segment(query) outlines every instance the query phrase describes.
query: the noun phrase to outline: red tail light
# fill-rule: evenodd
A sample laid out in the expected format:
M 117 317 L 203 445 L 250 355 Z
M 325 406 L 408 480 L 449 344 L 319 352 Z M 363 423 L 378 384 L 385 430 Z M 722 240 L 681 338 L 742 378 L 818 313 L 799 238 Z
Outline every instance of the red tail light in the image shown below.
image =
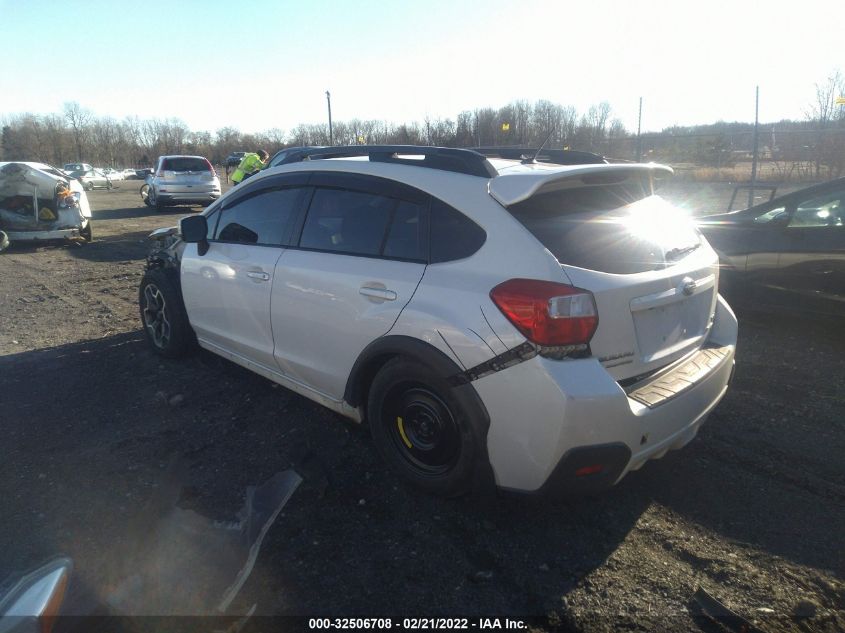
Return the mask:
M 563 284 L 553 282 L 527 279 L 511 279 L 495 287 L 490 294 L 491 298 L 502 312 L 527 339 L 541 346 L 554 346 L 586 345 L 594 334 L 598 324 L 598 316 L 593 295 L 589 291 Z

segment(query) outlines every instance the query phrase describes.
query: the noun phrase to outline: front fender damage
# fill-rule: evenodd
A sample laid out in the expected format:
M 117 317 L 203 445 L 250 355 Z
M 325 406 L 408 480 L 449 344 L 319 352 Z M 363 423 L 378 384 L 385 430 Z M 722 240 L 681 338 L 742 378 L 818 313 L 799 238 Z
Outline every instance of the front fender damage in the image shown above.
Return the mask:
M 147 256 L 146 261 L 145 270 L 157 268 L 174 270 L 178 272 L 182 253 L 184 249 L 185 244 L 182 240 L 177 227 L 169 227 L 155 230 L 148 237 L 153 243 L 150 251 Z

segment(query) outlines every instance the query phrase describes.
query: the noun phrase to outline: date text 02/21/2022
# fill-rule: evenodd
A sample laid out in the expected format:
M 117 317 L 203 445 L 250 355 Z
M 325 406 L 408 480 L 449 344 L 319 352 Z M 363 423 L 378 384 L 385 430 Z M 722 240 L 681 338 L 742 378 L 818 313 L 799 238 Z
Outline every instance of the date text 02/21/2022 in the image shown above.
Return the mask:
M 389 618 L 310 618 L 307 626 L 311 630 L 330 630 L 334 629 L 355 630 L 387 630 L 391 629 L 414 630 L 493 630 L 502 629 L 513 630 L 526 629 L 524 620 L 505 618 L 404 618 L 400 621 Z

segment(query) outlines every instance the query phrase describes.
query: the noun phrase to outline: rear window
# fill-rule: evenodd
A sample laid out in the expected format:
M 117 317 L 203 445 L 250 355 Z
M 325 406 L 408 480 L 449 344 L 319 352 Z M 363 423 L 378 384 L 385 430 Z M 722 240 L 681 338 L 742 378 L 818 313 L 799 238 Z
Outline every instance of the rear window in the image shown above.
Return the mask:
M 566 189 L 537 195 L 507 209 L 563 264 L 614 274 L 630 274 L 663 268 L 698 246 L 700 239 L 694 226 L 682 212 L 656 196 L 652 196 L 644 183 L 624 183 L 615 185 Z
M 211 167 L 208 161 L 202 158 L 184 157 L 168 158 L 163 160 L 162 167 L 162 171 L 187 172 L 210 171 Z

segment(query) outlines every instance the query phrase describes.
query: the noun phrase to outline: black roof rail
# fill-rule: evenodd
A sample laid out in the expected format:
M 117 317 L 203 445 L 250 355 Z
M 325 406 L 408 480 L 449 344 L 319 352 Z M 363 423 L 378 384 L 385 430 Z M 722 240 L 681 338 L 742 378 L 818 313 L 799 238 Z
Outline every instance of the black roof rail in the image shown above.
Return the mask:
M 428 146 L 398 145 L 354 145 L 347 146 L 288 148 L 283 159 L 273 165 L 289 164 L 308 160 L 368 156 L 371 162 L 382 162 L 430 168 L 488 178 L 496 177 L 498 173 L 485 156 L 474 150 Z M 421 156 L 422 158 L 404 158 L 407 156 Z
M 551 149 L 543 148 L 536 157 L 537 162 L 543 162 L 564 165 L 597 164 L 603 164 L 609 161 L 600 155 L 588 152 L 573 150 Z M 471 148 L 476 152 L 485 156 L 506 159 L 520 160 L 524 158 L 529 158 L 537 152 L 537 148 L 524 148 L 509 146 Z

